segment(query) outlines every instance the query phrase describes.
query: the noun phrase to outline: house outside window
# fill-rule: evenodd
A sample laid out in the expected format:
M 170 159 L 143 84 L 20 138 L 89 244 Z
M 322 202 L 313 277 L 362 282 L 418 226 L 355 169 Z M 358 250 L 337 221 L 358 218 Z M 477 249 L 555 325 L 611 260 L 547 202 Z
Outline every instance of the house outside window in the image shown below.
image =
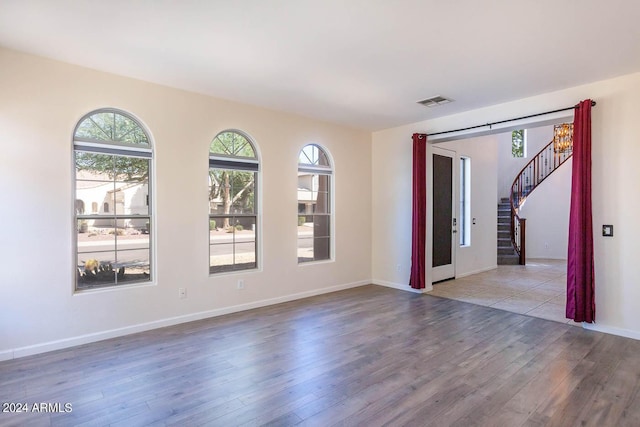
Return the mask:
M 257 193 L 259 174 L 259 161 L 255 145 L 246 134 L 240 131 L 228 130 L 218 134 L 210 144 L 209 163 L 209 270 L 211 274 L 239 271 L 258 268 L 258 217 L 259 211 Z
M 153 151 L 149 135 L 139 121 L 127 112 L 113 109 L 101 109 L 85 115 L 79 122 L 74 132 L 75 198 L 81 201 L 82 209 L 78 209 L 76 204 L 75 221 L 77 225 L 75 244 L 76 291 L 150 281 L 152 277 L 151 252 L 151 233 L 152 211 L 150 206 L 146 205 L 144 195 L 150 192 Z M 86 213 L 84 209 L 87 205 L 92 206 L 91 213 Z M 97 206 L 103 206 L 103 211 L 98 213 Z

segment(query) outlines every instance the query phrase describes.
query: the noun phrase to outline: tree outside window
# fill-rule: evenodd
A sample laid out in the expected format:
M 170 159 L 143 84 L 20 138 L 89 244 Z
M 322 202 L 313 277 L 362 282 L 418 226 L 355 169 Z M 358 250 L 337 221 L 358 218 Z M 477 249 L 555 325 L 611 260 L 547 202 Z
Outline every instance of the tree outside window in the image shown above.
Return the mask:
M 525 129 L 517 130 L 512 131 L 512 156 L 517 158 L 521 158 L 526 157 L 526 148 Z

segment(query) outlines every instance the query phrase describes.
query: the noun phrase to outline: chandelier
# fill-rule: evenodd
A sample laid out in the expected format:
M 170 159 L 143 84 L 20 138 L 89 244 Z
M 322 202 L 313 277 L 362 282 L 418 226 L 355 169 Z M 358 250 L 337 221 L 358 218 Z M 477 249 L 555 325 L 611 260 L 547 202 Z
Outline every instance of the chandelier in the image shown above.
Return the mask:
M 562 123 L 564 124 L 554 125 L 554 136 L 553 140 L 554 144 L 554 153 L 563 153 L 567 152 L 572 151 L 573 135 L 573 123 Z

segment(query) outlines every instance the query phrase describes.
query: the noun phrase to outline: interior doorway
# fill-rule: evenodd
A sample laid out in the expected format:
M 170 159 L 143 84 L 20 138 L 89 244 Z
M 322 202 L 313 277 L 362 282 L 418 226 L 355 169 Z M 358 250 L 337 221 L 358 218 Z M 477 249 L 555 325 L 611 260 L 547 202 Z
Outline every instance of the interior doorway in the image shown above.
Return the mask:
M 435 185 L 429 197 L 436 199 L 443 187 L 448 193 L 451 183 L 437 184 L 439 177 L 449 173 L 441 173 L 437 166 L 439 158 L 432 155 L 453 155 L 453 188 L 458 191 L 460 181 L 457 177 L 459 157 L 468 156 L 473 162 L 471 166 L 471 238 L 468 247 L 458 242 L 461 229 L 460 214 L 456 213 L 457 203 L 451 210 L 451 236 L 455 236 L 452 260 L 455 271 L 440 275 L 434 254 L 432 284 L 454 277 L 435 286 L 432 294 L 563 322 L 566 287 L 566 259 L 571 178 L 571 163 L 564 164 L 550 175 L 528 198 L 521 210 L 523 217 L 527 218 L 527 266 L 495 266 L 496 251 L 502 237 L 496 228 L 499 214 L 497 210 L 499 200 L 508 197 L 515 176 L 537 153 L 553 139 L 553 124 L 527 128 L 527 150 L 520 155 L 514 155 L 511 131 L 471 139 L 453 140 L 433 145 L 429 160 L 434 162 L 428 177 Z M 438 250 L 437 231 L 444 229 L 445 220 L 438 227 L 435 217 L 447 211 L 438 207 L 437 202 L 433 200 L 433 236 L 430 240 L 434 253 Z M 453 194 L 454 201 L 460 195 Z M 457 228 L 453 221 L 457 216 Z

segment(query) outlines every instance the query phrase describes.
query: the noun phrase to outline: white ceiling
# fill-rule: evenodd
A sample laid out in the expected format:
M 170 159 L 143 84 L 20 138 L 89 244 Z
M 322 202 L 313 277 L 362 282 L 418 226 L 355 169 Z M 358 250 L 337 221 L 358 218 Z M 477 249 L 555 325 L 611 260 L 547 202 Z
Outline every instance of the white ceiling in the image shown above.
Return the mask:
M 0 0 L 0 46 L 187 90 L 369 130 L 377 130 L 459 112 L 630 73 L 640 71 L 640 0 L 546 0 L 528 1 L 500 0 L 41 0 Z M 439 94 L 456 100 L 452 104 L 426 109 L 415 102 Z

